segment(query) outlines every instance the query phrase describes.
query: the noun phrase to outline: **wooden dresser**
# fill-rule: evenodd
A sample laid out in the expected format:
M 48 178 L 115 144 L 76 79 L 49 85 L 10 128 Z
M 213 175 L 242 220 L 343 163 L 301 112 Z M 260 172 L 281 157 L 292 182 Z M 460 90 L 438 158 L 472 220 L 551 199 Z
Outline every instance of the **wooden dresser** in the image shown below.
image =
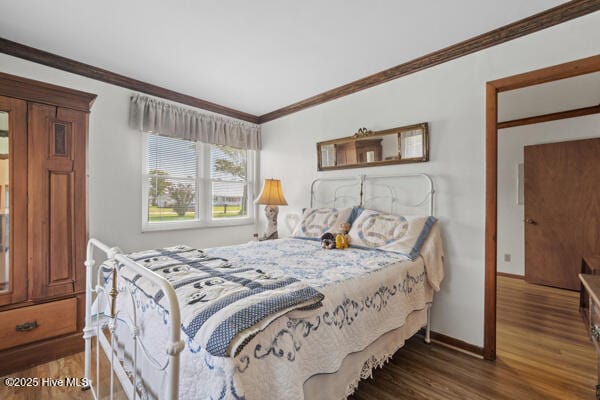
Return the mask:
M 582 274 L 600 275 L 600 256 L 585 256 L 582 258 L 581 273 Z M 589 323 L 588 317 L 589 313 L 589 294 L 585 289 L 583 283 L 581 283 L 580 294 L 580 311 L 586 325 Z
M 589 300 L 587 310 L 587 326 L 592 341 L 598 353 L 598 378 L 596 388 L 596 399 L 600 399 L 600 275 L 583 274 L 579 274 L 579 279 L 581 280 L 583 287 L 587 294 Z
M 89 114 L 95 95 L 10 75 L 0 73 L 0 136 L 3 142 L 0 148 L 0 173 L 9 183 L 3 185 L 8 191 L 3 209 L 2 241 L 0 271 L 0 376 L 25 368 L 83 350 L 82 332 L 84 315 L 85 270 L 84 263 L 87 238 L 86 161 Z

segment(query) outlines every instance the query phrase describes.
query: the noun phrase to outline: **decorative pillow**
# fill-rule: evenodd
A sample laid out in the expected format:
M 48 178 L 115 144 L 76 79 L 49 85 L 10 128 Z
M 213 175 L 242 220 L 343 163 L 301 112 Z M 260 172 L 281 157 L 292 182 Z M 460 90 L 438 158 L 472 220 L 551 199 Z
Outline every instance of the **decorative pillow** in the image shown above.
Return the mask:
M 378 249 L 400 253 L 413 260 L 419 255 L 420 250 L 432 227 L 437 220 L 435 217 L 409 216 L 400 216 L 382 213 L 371 210 L 363 210 L 361 214 L 355 220 L 349 233 L 351 240 L 351 245 Z
M 307 208 L 303 210 L 303 214 L 300 222 L 292 234 L 293 237 L 311 238 L 318 239 L 326 232 L 336 233 L 339 229 L 340 224 L 348 222 L 352 213 L 352 208 L 337 209 L 333 208 Z
M 346 221 L 352 225 L 365 208 L 359 207 L 353 207 L 348 221 Z

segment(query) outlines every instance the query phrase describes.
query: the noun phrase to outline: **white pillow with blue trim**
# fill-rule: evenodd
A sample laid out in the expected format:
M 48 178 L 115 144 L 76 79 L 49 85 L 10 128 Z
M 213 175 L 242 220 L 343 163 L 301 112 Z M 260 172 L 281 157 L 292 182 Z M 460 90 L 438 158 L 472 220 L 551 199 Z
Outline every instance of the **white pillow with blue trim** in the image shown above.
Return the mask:
M 307 208 L 303 210 L 303 214 L 300 222 L 297 226 L 292 234 L 293 237 L 317 239 L 320 239 L 323 234 L 327 232 L 336 233 L 339 231 L 340 224 L 349 222 L 353 209 L 351 208 L 338 209 L 334 208 Z
M 361 214 L 355 220 L 349 233 L 351 246 L 373 248 L 400 253 L 413 260 L 417 258 L 425 241 L 437 219 L 431 216 L 402 216 L 386 214 L 371 210 L 363 210 Z

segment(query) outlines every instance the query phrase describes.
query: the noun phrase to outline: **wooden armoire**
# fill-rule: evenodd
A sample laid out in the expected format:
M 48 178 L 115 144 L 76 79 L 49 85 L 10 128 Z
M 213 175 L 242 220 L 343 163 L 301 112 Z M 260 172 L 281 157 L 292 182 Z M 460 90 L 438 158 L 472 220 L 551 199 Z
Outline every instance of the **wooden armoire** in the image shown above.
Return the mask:
M 89 112 L 96 95 L 19 77 L 0 73 L 0 184 L 1 235 L 0 262 L 0 376 L 25 368 L 83 350 L 82 332 L 84 316 L 85 270 L 84 265 L 87 237 L 86 160 Z

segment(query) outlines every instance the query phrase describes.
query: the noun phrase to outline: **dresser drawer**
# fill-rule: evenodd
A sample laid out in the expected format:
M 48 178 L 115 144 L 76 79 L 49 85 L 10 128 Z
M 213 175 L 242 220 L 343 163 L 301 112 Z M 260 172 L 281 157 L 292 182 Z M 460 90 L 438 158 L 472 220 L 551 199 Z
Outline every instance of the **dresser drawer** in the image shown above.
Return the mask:
M 63 300 L 10 310 L 0 313 L 0 350 L 2 350 L 24 344 L 66 334 L 75 332 L 77 329 L 77 298 Z

